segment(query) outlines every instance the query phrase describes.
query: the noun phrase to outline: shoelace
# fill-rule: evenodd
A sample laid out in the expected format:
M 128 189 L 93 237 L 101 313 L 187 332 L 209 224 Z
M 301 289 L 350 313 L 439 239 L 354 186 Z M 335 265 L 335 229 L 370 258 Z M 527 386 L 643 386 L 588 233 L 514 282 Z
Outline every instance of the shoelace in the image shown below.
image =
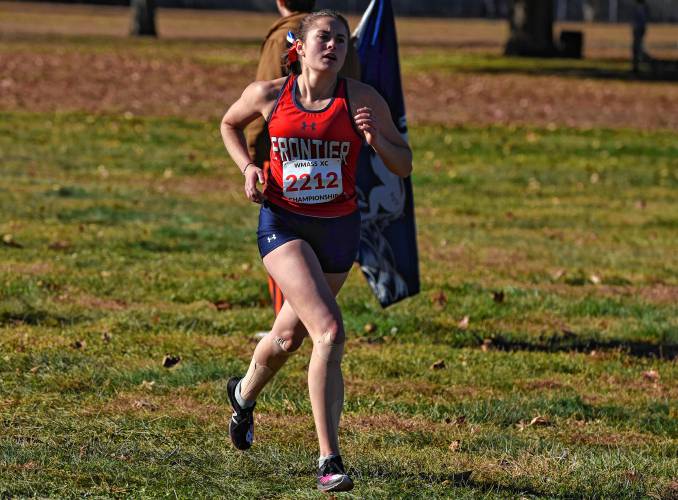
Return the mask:
M 323 464 L 321 468 L 321 475 L 324 476 L 330 474 L 345 474 L 342 464 L 334 459 L 327 459 Z

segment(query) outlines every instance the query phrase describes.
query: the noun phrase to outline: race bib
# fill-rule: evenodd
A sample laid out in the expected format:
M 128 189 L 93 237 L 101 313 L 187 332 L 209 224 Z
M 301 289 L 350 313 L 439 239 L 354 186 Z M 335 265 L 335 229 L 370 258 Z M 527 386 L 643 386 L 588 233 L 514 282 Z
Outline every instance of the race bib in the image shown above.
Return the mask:
M 283 163 L 283 196 L 298 203 L 311 204 L 324 203 L 330 201 L 343 193 L 341 158 L 328 158 L 326 159 L 312 159 L 287 161 Z

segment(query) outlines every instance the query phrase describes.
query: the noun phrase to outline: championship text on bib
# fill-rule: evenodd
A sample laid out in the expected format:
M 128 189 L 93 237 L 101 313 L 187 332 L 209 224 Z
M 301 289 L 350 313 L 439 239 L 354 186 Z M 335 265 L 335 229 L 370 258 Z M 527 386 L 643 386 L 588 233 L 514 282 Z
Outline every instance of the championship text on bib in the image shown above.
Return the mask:
M 341 158 L 324 158 L 320 159 L 302 159 L 283 162 L 283 196 L 299 203 L 310 204 L 325 203 L 342 194 L 343 190 L 341 162 Z

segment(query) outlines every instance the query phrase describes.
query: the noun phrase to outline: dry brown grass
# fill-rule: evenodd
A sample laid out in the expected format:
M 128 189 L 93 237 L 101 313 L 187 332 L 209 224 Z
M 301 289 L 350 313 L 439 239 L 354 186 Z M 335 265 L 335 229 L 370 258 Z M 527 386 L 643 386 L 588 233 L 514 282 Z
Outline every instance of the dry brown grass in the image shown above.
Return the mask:
M 0 32 L 7 34 L 56 34 L 126 36 L 129 30 L 130 12 L 127 7 L 114 7 L 16 2 L 0 2 Z M 189 38 L 260 41 L 278 16 L 273 13 L 229 11 L 214 11 L 160 8 L 157 17 L 159 35 L 164 38 L 173 39 Z M 508 22 L 500 20 L 414 18 L 397 18 L 398 39 L 402 45 L 422 45 L 461 48 L 465 50 L 479 50 L 500 53 L 508 34 Z M 628 57 L 630 42 L 630 28 L 625 24 L 555 23 L 554 30 L 556 36 L 562 30 L 580 30 L 585 34 L 586 57 Z M 659 57 L 678 57 L 678 45 L 676 41 L 677 26 L 667 24 L 653 24 L 648 31 L 646 43 L 649 50 Z M 359 16 L 348 16 L 351 27 L 357 26 Z
M 97 50 L 57 49 L 44 34 L 126 36 L 127 8 L 44 4 L 0 3 L 0 32 L 7 41 L 20 42 L 0 59 L 1 86 L 0 109 L 46 112 L 69 111 L 132 113 L 136 115 L 177 116 L 217 121 L 254 76 L 258 51 L 256 45 L 240 48 L 238 55 L 246 64 L 230 64 L 221 58 L 231 49 L 178 47 L 153 52 L 153 46 L 137 45 Z M 405 72 L 404 85 L 409 123 L 558 125 L 581 127 L 617 127 L 678 129 L 678 87 L 669 83 L 631 82 L 556 75 L 465 73 L 430 70 Z M 507 30 L 504 22 L 471 20 L 400 19 L 399 24 L 402 59 L 413 59 L 427 54 L 422 45 L 447 48 L 452 56 L 471 49 L 499 55 Z M 185 39 L 261 40 L 275 15 L 257 13 L 160 10 L 159 21 L 162 40 Z M 601 46 L 603 52 L 591 54 L 627 58 L 627 27 L 584 26 L 591 32 L 591 47 Z M 664 46 L 670 45 L 672 29 L 655 28 L 651 30 Z

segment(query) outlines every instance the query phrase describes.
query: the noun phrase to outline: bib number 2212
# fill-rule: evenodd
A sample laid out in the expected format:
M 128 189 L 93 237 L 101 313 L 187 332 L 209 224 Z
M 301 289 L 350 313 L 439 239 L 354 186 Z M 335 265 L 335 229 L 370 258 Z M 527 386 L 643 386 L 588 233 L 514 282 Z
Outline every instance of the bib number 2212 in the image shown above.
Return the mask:
M 324 203 L 337 197 L 343 192 L 341 164 L 340 159 L 328 159 L 295 160 L 284 162 L 283 167 L 283 195 L 288 199 L 307 204 Z

